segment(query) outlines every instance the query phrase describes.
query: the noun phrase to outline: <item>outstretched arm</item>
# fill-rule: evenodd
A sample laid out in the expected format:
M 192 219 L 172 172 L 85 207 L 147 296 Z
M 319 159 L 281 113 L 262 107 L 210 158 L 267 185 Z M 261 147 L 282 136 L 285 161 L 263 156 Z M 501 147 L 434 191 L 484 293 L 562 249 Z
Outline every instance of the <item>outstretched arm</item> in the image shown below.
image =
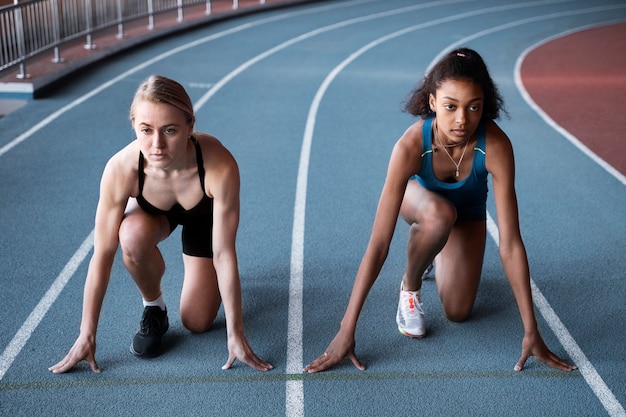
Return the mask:
M 126 203 L 129 195 L 116 167 L 117 162 L 114 157 L 107 165 L 103 174 L 100 187 L 100 197 L 96 213 L 94 240 L 94 252 L 90 262 L 84 288 L 82 317 L 79 336 L 66 356 L 59 362 L 48 369 L 54 373 L 62 373 L 69 370 L 82 360 L 86 360 L 94 372 L 101 372 L 95 359 L 97 327 L 103 300 L 107 289 L 114 257 L 118 246 L 118 232 L 123 216 Z
M 495 197 L 499 234 L 499 252 L 502 264 L 514 294 L 520 313 L 524 328 L 524 336 L 522 344 L 522 354 L 514 368 L 517 372 L 522 369 L 528 357 L 534 356 L 541 361 L 555 368 L 568 371 L 577 368 L 559 358 L 547 348 L 539 332 L 534 312 L 530 282 L 530 271 L 526 251 L 521 236 L 519 225 L 517 200 L 514 183 L 515 172 L 512 146 L 508 138 L 497 126 L 493 125 L 490 130 L 492 140 L 488 144 L 487 169 L 491 172 Z
M 332 367 L 347 357 L 359 369 L 364 370 L 365 366 L 360 362 L 355 353 L 355 333 L 358 319 L 366 298 L 370 290 L 378 276 L 387 256 L 405 191 L 408 178 L 419 169 L 419 154 L 415 154 L 415 149 L 421 149 L 420 135 L 416 139 L 415 130 L 419 131 L 416 124 L 406 132 L 404 136 L 396 143 L 391 156 L 386 179 L 379 201 L 369 243 L 356 275 L 348 305 L 343 318 L 338 332 L 323 354 L 304 368 L 305 372 L 316 372 L 323 371 Z
M 214 260 L 220 293 L 223 301 L 227 327 L 229 357 L 222 369 L 229 369 L 237 358 L 256 370 L 265 371 L 272 369 L 272 365 L 258 357 L 251 348 L 245 336 L 242 314 L 242 296 L 236 249 L 236 235 L 238 227 L 240 209 L 239 196 L 240 183 L 238 167 L 232 155 L 216 140 L 212 139 L 211 153 L 209 165 L 211 168 L 207 170 L 208 182 L 214 201 L 213 244 Z

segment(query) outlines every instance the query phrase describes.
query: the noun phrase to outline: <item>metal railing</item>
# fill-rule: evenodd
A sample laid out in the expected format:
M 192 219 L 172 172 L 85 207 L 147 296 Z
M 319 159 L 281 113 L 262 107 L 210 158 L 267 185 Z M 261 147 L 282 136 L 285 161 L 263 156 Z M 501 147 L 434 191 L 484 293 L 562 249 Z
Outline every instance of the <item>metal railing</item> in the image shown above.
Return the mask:
M 59 46 L 85 36 L 85 49 L 93 48 L 92 35 L 97 32 L 117 26 L 117 37 L 121 40 L 124 36 L 124 24 L 139 19 L 148 18 L 148 30 L 154 29 L 154 20 L 156 15 L 177 10 L 177 22 L 184 21 L 184 8 L 206 4 L 205 15 L 211 15 L 211 0 L 32 0 L 0 8 L 0 72 L 19 65 L 18 79 L 26 77 L 25 63 L 27 59 L 47 51 L 54 50 L 53 62 L 62 62 Z M 237 0 L 233 0 L 232 8 L 237 9 L 239 5 Z M 264 4 L 266 0 L 259 0 L 259 4 Z

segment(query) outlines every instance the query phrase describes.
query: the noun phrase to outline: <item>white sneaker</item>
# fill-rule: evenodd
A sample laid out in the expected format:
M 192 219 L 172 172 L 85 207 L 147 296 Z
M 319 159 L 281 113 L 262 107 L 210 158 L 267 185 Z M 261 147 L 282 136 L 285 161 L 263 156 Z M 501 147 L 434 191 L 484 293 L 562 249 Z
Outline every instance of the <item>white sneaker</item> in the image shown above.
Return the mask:
M 396 319 L 399 331 L 408 337 L 415 338 L 421 338 L 426 335 L 424 314 L 420 296 L 420 291 L 404 291 L 401 283 L 400 296 Z

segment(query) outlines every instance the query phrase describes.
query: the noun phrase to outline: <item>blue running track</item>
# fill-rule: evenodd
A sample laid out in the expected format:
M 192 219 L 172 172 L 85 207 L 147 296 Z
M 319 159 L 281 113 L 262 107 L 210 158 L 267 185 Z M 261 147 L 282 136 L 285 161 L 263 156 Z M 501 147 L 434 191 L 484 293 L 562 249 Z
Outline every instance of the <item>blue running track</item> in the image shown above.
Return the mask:
M 515 77 L 521 55 L 544 40 L 577 30 L 626 20 L 626 4 L 621 0 L 541 0 L 522 2 L 499 0 L 356 0 L 316 2 L 227 20 L 156 41 L 103 62 L 80 73 L 48 97 L 34 100 L 0 120 L 0 416 L 625 416 L 626 392 L 625 279 L 626 184 L 597 164 L 552 127 L 525 99 Z M 414 119 L 401 112 L 402 101 L 426 69 L 444 52 L 463 44 L 481 52 L 502 92 L 511 117 L 500 121 L 515 145 L 521 225 L 530 260 L 539 327 L 549 348 L 581 368 L 571 373 L 559 372 L 531 358 L 522 372 L 512 371 L 521 351 L 522 328 L 517 307 L 499 261 L 495 239 L 488 239 L 481 285 L 472 316 L 465 324 L 445 320 L 433 280 L 426 281 L 423 293 L 429 336 L 419 341 L 401 336 L 394 325 L 398 286 L 404 267 L 407 226 L 399 221 L 389 258 L 365 305 L 357 333 L 357 352 L 369 369 L 359 372 L 348 360 L 323 374 L 303 374 L 302 367 L 321 354 L 337 331 L 370 230 L 392 145 Z M 131 355 L 128 348 L 142 312 L 141 298 L 117 256 L 100 320 L 97 359 L 104 372 L 95 375 L 84 362 L 68 374 L 54 375 L 46 369 L 64 356 L 78 335 L 84 279 L 92 246 L 92 232 L 100 176 L 107 158 L 134 138 L 127 113 L 135 88 L 153 72 L 179 80 L 188 90 L 197 108 L 197 129 L 215 134 L 235 155 L 242 173 L 242 207 L 238 246 L 243 289 L 246 334 L 256 352 L 276 368 L 261 374 L 239 363 L 229 371 L 220 370 L 227 357 L 223 313 L 214 329 L 200 336 L 187 333 L 177 317 L 182 269 L 178 231 L 160 247 L 168 267 L 163 283 L 171 324 L 163 356 L 145 361 Z M 488 203 L 492 235 L 496 227 L 492 195 Z

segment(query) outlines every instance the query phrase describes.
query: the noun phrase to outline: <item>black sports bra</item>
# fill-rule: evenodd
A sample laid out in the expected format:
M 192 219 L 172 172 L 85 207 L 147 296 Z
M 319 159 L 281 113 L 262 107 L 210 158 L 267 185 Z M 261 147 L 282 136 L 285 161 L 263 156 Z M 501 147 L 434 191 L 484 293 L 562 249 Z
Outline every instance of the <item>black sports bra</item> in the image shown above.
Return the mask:
M 213 199 L 206 195 L 205 188 L 205 172 L 203 162 L 202 154 L 200 146 L 195 137 L 191 136 L 191 139 L 195 146 L 198 171 L 203 197 L 193 208 L 186 210 L 177 202 L 168 210 L 163 210 L 153 205 L 144 198 L 142 194 L 145 177 L 144 168 L 144 157 L 142 153 L 139 154 L 138 169 L 138 179 L 139 193 L 136 199 L 139 206 L 145 211 L 150 214 L 156 215 L 183 216 L 193 216 L 212 215 L 213 211 Z

